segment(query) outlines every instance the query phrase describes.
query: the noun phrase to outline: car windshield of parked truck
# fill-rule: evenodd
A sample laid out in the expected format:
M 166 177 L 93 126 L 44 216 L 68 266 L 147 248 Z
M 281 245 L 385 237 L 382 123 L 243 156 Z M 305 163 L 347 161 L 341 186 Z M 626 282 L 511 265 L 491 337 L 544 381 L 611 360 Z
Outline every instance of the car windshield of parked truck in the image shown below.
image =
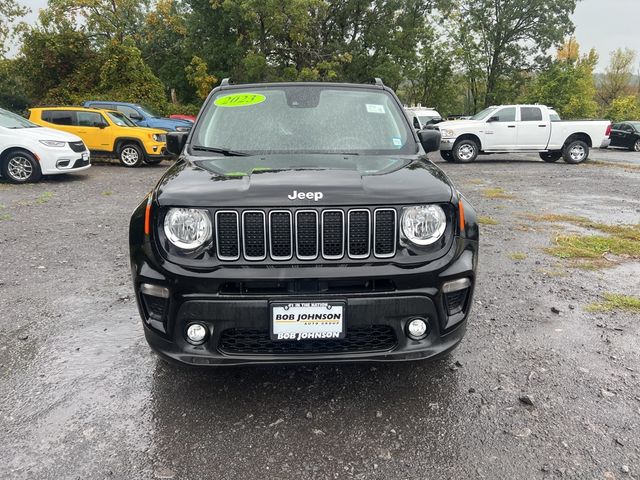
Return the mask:
M 40 126 L 18 115 L 13 113 L 6 110 L 0 109 L 0 126 L 10 129 L 33 128 L 39 127 Z
M 137 105 L 137 108 L 142 112 L 145 117 L 156 118 L 161 118 L 161 115 L 156 112 L 150 108 L 149 107 Z
M 472 120 L 483 120 L 489 117 L 492 113 L 496 111 L 497 107 L 490 107 L 483 110 L 470 118 Z
M 125 127 L 136 127 L 137 125 L 130 120 L 126 115 L 118 112 L 106 112 L 108 116 L 115 125 Z
M 372 155 L 383 154 L 408 154 L 417 152 L 417 145 L 402 110 L 393 96 L 386 91 L 367 88 L 348 88 L 337 86 L 280 85 L 271 87 L 259 87 L 248 89 L 222 90 L 207 103 L 204 114 L 198 122 L 191 142 L 191 149 L 197 156 L 222 150 L 229 154 L 245 154 L 332 153 Z
M 441 117 L 437 116 L 418 116 L 419 119 L 422 125 L 429 125 L 441 120 Z
M 634 128 L 636 132 L 640 132 L 640 122 L 629 122 L 630 125 Z

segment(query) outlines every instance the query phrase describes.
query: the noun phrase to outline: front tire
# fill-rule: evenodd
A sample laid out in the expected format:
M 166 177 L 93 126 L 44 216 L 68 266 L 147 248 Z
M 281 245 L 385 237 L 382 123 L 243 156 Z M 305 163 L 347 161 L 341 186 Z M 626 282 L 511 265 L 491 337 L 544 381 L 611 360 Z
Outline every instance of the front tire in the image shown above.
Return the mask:
M 453 156 L 452 151 L 442 151 L 441 149 L 440 154 L 441 158 L 447 162 L 453 162 Z
M 39 181 L 42 176 L 40 165 L 33 155 L 25 151 L 16 151 L 7 155 L 1 165 L 2 172 L 2 176 L 7 179 L 12 183 L 17 184 L 31 183 Z
M 562 158 L 562 153 L 560 152 L 542 152 L 538 154 L 543 161 L 550 163 L 556 162 Z
M 476 141 L 469 139 L 464 139 L 455 143 L 452 151 L 453 161 L 457 163 L 469 163 L 475 161 L 479 153 L 479 147 Z
M 144 162 L 145 156 L 140 146 L 134 143 L 124 143 L 120 148 L 118 153 L 118 157 L 121 164 L 126 167 L 130 168 L 134 168 L 140 166 Z
M 562 151 L 562 156 L 565 162 L 571 164 L 579 164 L 587 160 L 589 155 L 589 147 L 584 141 L 580 140 L 575 140 L 570 142 L 565 145 Z

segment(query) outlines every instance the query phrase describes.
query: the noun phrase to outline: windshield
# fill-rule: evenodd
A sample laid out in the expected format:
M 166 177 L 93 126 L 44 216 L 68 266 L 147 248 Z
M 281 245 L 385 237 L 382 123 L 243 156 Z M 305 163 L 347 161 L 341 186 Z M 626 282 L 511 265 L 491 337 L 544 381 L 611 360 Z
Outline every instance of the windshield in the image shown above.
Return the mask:
M 334 86 L 299 85 L 279 85 L 279 86 L 221 91 L 207 104 L 205 112 L 198 124 L 190 143 L 195 152 L 208 149 L 220 149 L 251 154 L 278 153 L 350 153 L 357 154 L 416 153 L 416 144 L 402 111 L 393 97 L 385 91 Z
M 142 112 L 145 117 L 158 118 L 162 116 L 150 108 L 149 107 L 137 105 L 138 109 Z
M 640 131 L 640 122 L 629 122 L 629 123 L 636 131 Z
M 484 120 L 484 119 L 489 117 L 497 108 L 498 107 L 490 107 L 483 110 L 470 118 L 472 120 Z
M 136 127 L 136 124 L 131 121 L 126 115 L 118 112 L 106 112 L 108 116 L 115 125 L 125 127 Z
M 3 109 L 0 109 L 0 126 L 6 128 L 10 129 L 33 128 L 39 127 L 40 126 L 18 115 Z
M 441 116 L 432 115 L 434 116 L 418 116 L 419 119 L 422 125 L 427 125 L 435 122 L 441 120 Z

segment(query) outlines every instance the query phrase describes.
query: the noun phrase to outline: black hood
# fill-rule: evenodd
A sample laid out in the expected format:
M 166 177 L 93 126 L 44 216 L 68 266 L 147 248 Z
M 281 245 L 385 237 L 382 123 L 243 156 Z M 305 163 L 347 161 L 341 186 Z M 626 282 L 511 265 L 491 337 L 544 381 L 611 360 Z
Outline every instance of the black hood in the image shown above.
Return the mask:
M 192 157 L 180 160 L 163 177 L 157 187 L 157 200 L 160 205 L 168 206 L 219 207 L 271 207 L 349 205 L 382 205 L 449 202 L 452 196 L 452 186 L 444 173 L 431 162 L 414 157 L 374 156 L 349 156 L 333 154 L 294 155 L 289 154 L 236 157 Z M 304 198 L 290 198 L 294 193 L 303 194 Z M 310 191 L 313 199 L 306 198 Z

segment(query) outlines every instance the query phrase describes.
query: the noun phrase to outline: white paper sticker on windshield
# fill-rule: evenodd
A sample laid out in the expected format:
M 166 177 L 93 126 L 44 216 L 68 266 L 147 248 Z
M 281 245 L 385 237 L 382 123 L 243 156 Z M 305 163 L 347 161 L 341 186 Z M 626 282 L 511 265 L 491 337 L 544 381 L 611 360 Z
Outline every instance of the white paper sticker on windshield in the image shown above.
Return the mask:
M 380 104 L 366 104 L 366 106 L 367 112 L 371 113 L 375 113 L 384 114 L 385 112 L 384 106 Z

